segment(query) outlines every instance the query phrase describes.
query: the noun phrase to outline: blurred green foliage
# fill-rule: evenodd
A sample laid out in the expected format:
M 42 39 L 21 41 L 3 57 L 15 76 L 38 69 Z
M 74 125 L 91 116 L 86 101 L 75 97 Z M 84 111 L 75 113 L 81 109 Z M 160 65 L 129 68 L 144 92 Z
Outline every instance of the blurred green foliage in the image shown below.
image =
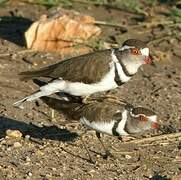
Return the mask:
M 64 6 L 71 6 L 73 2 L 74 3 L 79 3 L 90 4 L 99 5 L 103 5 L 118 9 L 122 10 L 126 10 L 130 12 L 138 12 L 142 13 L 142 8 L 143 10 L 144 4 L 139 0 L 24 0 L 30 3 L 34 3 L 43 5 L 48 6 L 53 6 L 57 5 Z M 154 4 L 158 1 L 156 0 L 146 0 L 148 1 L 144 1 L 149 5 L 156 5 Z
M 8 3 L 8 0 L 0 0 L 0 5 L 4 5 L 7 1 Z
M 26 2 L 34 4 L 38 4 L 50 7 L 59 5 L 62 6 L 68 6 L 72 5 L 71 0 L 24 0 L 24 2 Z
M 173 20 L 177 23 L 181 23 L 181 9 L 177 8 L 178 7 L 173 7 L 171 12 L 171 16 Z

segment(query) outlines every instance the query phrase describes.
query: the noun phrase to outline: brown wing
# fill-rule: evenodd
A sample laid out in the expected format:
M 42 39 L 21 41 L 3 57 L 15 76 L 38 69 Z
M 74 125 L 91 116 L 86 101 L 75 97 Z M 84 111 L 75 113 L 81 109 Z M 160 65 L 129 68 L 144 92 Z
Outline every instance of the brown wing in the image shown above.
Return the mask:
M 60 112 L 61 112 L 70 119 L 76 120 L 79 121 L 81 117 L 84 117 L 90 121 L 97 121 L 108 122 L 112 120 L 112 119 L 117 120 L 123 119 L 122 118 L 122 113 L 125 107 L 125 105 L 121 105 L 114 102 L 115 103 L 108 101 L 96 102 L 89 104 L 84 104 L 76 102 L 67 101 L 58 99 L 56 98 L 44 96 L 45 97 L 41 97 L 41 98 L 43 101 L 45 103 L 50 107 Z
M 109 71 L 109 63 L 112 61 L 111 56 L 111 50 L 103 50 L 105 51 L 100 51 L 80 56 L 69 59 L 47 67 L 41 69 L 36 71 L 23 72 L 21 73 L 20 74 L 22 80 L 26 80 L 31 79 L 37 77 L 41 77 L 60 78 L 73 82 L 94 83 L 100 81 L 105 74 Z
M 75 118 L 77 119 L 81 117 L 84 117 L 90 121 L 95 121 L 110 122 L 112 119 L 117 120 L 121 118 L 121 115 L 123 111 L 124 107 L 124 105 L 122 105 L 115 103 L 111 102 L 107 102 L 103 101 L 104 102 L 98 102 L 82 106 L 82 108 L 78 109 L 74 114 L 80 117 Z

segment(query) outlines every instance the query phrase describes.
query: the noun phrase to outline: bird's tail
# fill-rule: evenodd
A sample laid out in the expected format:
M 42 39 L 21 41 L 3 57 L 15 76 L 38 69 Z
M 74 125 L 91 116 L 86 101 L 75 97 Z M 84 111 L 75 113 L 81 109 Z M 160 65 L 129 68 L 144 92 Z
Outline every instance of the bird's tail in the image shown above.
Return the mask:
M 81 103 L 69 101 L 59 99 L 52 97 L 46 96 L 44 96 L 40 98 L 43 102 L 53 109 L 58 110 L 56 111 L 61 112 L 72 119 L 74 119 L 75 110 L 80 107 L 81 107 Z
M 44 74 L 41 72 L 41 74 L 40 73 L 39 71 L 25 71 L 27 72 L 22 72 L 19 74 L 20 78 L 20 80 L 24 81 L 32 79 L 41 76 L 39 75 Z
M 23 109 L 23 103 L 24 103 L 30 99 L 30 96 L 32 96 L 38 92 L 33 93 L 33 94 L 22 99 L 14 103 L 13 106 L 18 107 L 22 109 Z M 37 79 L 33 79 L 33 82 L 39 86 L 41 87 L 42 86 L 46 85 L 47 83 L 43 81 Z
M 22 99 L 14 103 L 13 102 L 13 106 L 21 109 L 24 109 L 23 104 L 24 103 L 27 101 L 28 97 L 26 97 Z
M 79 105 L 81 104 L 75 102 L 67 101 L 52 97 L 46 96 L 44 96 L 40 98 L 43 102 L 52 108 L 58 111 L 67 110 L 73 109 L 71 108 Z
M 33 82 L 40 87 L 45 85 L 48 84 L 48 83 L 39 79 L 33 79 Z
M 21 109 L 23 109 L 23 104 L 28 101 L 32 101 L 39 98 L 43 96 L 46 96 L 52 94 L 52 92 L 48 91 L 49 92 L 45 91 L 40 91 L 42 90 L 38 91 L 28 96 L 27 96 L 24 98 L 14 103 L 13 106 L 17 107 Z
M 64 113 L 64 114 L 72 119 L 74 119 L 74 110 L 79 107 L 81 106 L 81 101 L 75 97 L 67 94 L 65 94 L 62 92 L 61 92 L 56 93 L 56 94 L 58 98 L 51 97 L 47 96 L 43 96 L 39 98 L 47 105 L 53 109 L 54 109 L 60 112 Z M 37 85 L 41 87 L 42 86 L 46 85 L 47 83 L 41 80 L 37 79 L 33 79 L 33 82 Z
M 46 85 L 41 84 L 40 90 L 22 99 L 18 101 L 13 104 L 15 107 L 19 107 L 19 108 L 23 109 L 23 103 L 27 102 L 28 101 L 32 101 L 39 98 L 43 96 L 47 96 L 60 91 L 63 90 L 64 86 L 64 84 L 62 80 L 55 80 L 49 83 L 48 84 L 44 83 Z M 40 83 L 42 81 L 39 81 L 39 85 Z

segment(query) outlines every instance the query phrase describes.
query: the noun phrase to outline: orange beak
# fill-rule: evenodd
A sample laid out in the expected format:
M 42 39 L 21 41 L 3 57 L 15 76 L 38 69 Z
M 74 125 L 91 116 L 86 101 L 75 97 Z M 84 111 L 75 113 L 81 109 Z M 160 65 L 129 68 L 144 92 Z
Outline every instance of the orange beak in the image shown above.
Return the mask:
M 157 122 L 153 122 L 151 126 L 152 126 L 153 129 L 158 129 L 159 128 L 159 124 Z

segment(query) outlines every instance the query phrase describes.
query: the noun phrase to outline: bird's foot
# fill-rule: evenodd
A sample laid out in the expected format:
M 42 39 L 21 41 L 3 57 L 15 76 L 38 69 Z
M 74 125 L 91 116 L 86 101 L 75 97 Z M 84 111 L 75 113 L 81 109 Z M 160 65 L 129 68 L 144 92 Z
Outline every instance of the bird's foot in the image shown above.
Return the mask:
M 108 157 L 114 158 L 114 155 L 108 150 L 107 149 L 103 155 L 103 159 L 108 159 Z
M 93 103 L 97 100 L 95 98 L 88 96 L 84 96 L 86 97 L 82 97 L 82 103 L 84 104 L 88 104 Z

